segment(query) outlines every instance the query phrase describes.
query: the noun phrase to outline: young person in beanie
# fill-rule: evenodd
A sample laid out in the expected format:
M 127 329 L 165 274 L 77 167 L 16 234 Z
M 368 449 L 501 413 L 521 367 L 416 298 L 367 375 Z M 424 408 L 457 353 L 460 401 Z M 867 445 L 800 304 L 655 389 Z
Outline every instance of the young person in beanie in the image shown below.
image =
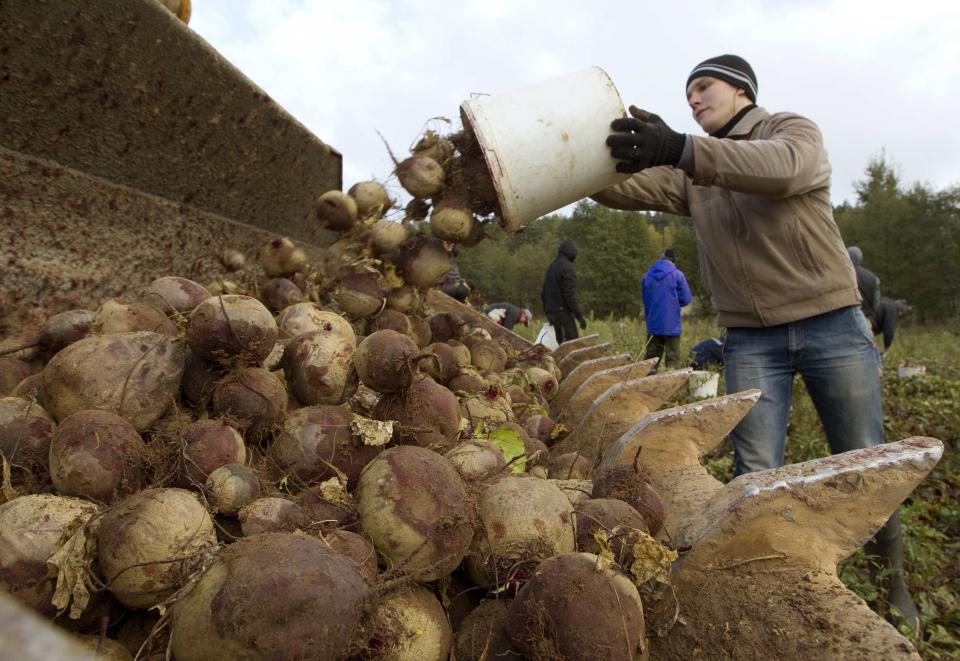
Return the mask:
M 772 113 L 756 105 L 758 90 L 757 76 L 744 58 L 725 54 L 696 64 L 687 79 L 684 92 L 693 117 L 707 136 L 694 136 L 673 131 L 658 115 L 630 106 L 630 117 L 613 120 L 607 143 L 620 171 L 634 176 L 594 196 L 599 203 L 622 210 L 654 210 L 691 217 L 697 238 L 702 278 L 727 335 L 723 352 L 727 392 L 760 388 L 761 399 L 730 435 L 734 446 L 736 475 L 778 467 L 783 461 L 794 374 L 802 376 L 824 427 L 832 453 L 882 444 L 884 437 L 879 355 L 869 326 L 862 313 L 855 274 L 832 213 L 830 194 L 831 169 L 819 127 L 807 118 L 788 112 Z M 883 557 L 891 571 L 887 599 L 911 626 L 918 626 L 918 614 L 903 580 L 900 517 L 896 511 L 867 549 Z

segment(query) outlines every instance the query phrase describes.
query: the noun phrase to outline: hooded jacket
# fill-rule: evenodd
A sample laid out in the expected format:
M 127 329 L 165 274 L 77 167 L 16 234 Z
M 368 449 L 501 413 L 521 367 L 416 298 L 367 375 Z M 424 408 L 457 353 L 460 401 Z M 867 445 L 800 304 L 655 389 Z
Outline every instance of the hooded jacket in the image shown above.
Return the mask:
M 559 247 L 557 256 L 549 266 L 546 272 L 541 294 L 541 299 L 545 313 L 569 312 L 578 320 L 583 320 L 583 315 L 576 300 L 576 271 L 573 263 L 578 254 L 578 248 L 572 240 L 565 240 Z
M 848 254 L 854 266 L 857 286 L 862 298 L 861 308 L 864 314 L 872 323 L 876 322 L 881 299 L 879 278 L 871 271 L 862 266 L 863 254 L 861 248 L 852 245 L 848 250 Z
M 652 335 L 677 337 L 681 335 L 681 308 L 691 302 L 692 294 L 684 275 L 670 259 L 661 258 L 647 271 L 642 280 L 642 294 L 647 332 Z
M 887 298 L 881 297 L 876 307 L 873 319 L 872 329 L 875 334 L 882 333 L 883 337 L 884 350 L 888 350 L 892 344 L 894 338 L 899 315 L 904 312 L 907 307 L 905 302 Z
M 805 118 L 791 113 L 770 114 L 761 107 L 753 107 L 738 120 L 724 138 L 689 136 L 693 154 L 692 174 L 666 166 L 649 168 L 593 197 L 606 206 L 628 210 L 655 210 L 691 217 L 698 242 L 701 277 L 717 312 L 720 327 L 760 327 L 784 324 L 860 303 L 854 271 L 833 216 L 830 195 L 831 170 L 817 125 Z

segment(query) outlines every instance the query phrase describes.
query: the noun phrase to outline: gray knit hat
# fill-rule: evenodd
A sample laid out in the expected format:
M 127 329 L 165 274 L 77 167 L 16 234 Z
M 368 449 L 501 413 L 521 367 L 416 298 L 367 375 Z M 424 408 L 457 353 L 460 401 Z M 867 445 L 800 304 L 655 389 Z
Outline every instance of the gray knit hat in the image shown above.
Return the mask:
M 741 57 L 730 54 L 724 54 L 704 61 L 694 67 L 687 80 L 685 88 L 689 87 L 690 82 L 698 77 L 707 76 L 723 80 L 735 86 L 744 90 L 752 102 L 756 103 L 758 88 L 757 78 L 751 66 Z

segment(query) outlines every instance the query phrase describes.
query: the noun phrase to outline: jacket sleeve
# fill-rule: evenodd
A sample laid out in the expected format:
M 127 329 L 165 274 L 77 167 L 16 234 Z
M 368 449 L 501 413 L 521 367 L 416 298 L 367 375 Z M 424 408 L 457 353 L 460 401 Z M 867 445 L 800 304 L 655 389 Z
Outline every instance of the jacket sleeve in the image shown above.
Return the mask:
M 878 305 L 877 310 L 876 318 L 877 323 L 876 332 L 882 332 L 883 336 L 884 349 L 885 351 L 889 349 L 894 339 L 897 320 L 897 314 L 896 310 L 893 306 L 883 302 Z
M 700 186 L 718 186 L 731 190 L 776 199 L 781 199 L 828 186 L 831 172 L 824 148 L 821 132 L 813 122 L 801 116 L 787 113 L 772 115 L 769 127 L 757 139 L 745 140 L 692 136 L 695 167 L 691 183 Z
M 690 216 L 686 195 L 686 175 L 682 170 L 664 166 L 645 169 L 624 181 L 591 196 L 593 200 L 607 207 L 622 210 L 654 210 L 684 216 Z
M 677 291 L 678 295 L 678 300 L 681 308 L 690 304 L 692 300 L 692 294 L 687 281 L 683 273 L 678 271 Z
M 583 315 L 576 301 L 576 273 L 571 263 L 568 268 L 564 269 L 561 280 L 561 291 L 564 308 L 568 311 L 578 320 L 583 319 Z

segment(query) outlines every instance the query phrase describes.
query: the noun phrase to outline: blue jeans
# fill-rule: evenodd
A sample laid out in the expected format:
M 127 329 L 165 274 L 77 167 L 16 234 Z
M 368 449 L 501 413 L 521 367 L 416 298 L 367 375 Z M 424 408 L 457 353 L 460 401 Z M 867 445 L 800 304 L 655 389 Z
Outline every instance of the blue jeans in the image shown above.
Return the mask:
M 880 357 L 867 322 L 859 307 L 852 306 L 787 324 L 763 328 L 728 328 L 723 352 L 727 393 L 756 388 L 762 390 L 759 401 L 730 434 L 735 454 L 734 475 L 779 467 L 783 464 L 794 374 L 800 373 L 820 418 L 832 453 L 839 453 L 880 444 L 884 440 Z

